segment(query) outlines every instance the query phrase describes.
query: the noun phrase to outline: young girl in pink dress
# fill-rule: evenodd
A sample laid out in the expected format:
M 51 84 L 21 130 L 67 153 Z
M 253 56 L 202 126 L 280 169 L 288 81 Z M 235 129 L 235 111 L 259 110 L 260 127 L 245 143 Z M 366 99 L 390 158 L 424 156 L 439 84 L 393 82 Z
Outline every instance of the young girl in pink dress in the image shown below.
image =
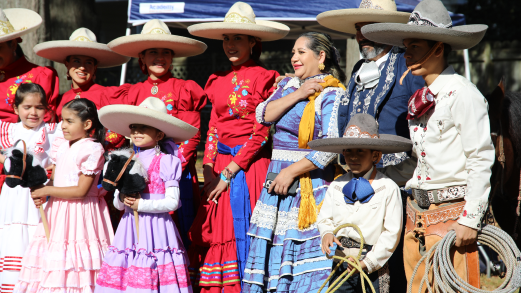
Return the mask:
M 47 241 L 42 223 L 38 225 L 37 230 L 23 258 L 19 280 L 13 292 L 92 292 L 104 255 L 113 239 L 113 232 L 105 199 L 99 194 L 97 183 L 104 164 L 103 149 L 104 129 L 98 118 L 95 104 L 87 99 L 82 98 L 73 100 L 65 105 L 62 112 L 63 121 L 62 128 L 65 140 L 55 140 L 51 157 L 54 164 L 53 174 L 48 184 L 32 190 L 31 195 L 37 208 L 45 202 L 47 197 L 51 197 L 45 209 L 50 231 L 50 239 Z

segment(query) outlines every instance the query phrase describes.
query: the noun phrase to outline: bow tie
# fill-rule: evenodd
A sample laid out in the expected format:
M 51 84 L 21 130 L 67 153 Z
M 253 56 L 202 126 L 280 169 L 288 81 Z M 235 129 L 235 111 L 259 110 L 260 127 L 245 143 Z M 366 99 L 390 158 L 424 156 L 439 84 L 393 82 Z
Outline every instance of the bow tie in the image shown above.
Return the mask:
M 376 174 L 376 169 L 373 169 L 371 176 L 370 181 L 362 177 L 352 179 L 343 187 L 342 191 L 344 195 L 345 202 L 348 204 L 353 204 L 357 201 L 360 201 L 362 203 L 368 203 L 375 193 L 373 188 L 372 188 L 371 184 Z
M 406 119 L 409 120 L 420 118 L 422 116 L 431 108 L 435 106 L 434 100 L 434 96 L 428 87 L 424 87 L 417 90 L 411 97 L 408 103 L 408 114 Z
M 380 75 L 380 71 L 378 65 L 373 61 L 363 63 L 360 69 L 355 77 L 355 81 L 357 85 L 357 91 L 359 91 L 377 86 L 379 81 Z

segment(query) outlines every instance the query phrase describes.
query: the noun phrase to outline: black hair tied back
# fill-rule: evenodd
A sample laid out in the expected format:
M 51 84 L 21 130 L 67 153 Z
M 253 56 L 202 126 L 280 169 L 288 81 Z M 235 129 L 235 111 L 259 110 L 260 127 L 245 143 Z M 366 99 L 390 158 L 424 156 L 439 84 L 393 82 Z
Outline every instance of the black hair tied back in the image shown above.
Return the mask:
M 74 99 L 69 102 L 65 104 L 63 108 L 69 109 L 75 112 L 78 117 L 84 122 L 88 120 L 92 120 L 92 127 L 88 131 L 89 137 L 94 138 L 96 142 L 103 144 L 105 139 L 105 129 L 99 120 L 96 105 L 91 101 L 87 99 L 83 98 Z
M 326 56 L 324 64 L 326 72 L 329 72 L 332 76 L 336 78 L 342 83 L 346 82 L 346 77 L 345 72 L 341 69 L 340 64 L 340 55 L 337 49 L 334 45 L 331 37 L 327 34 L 319 32 L 307 32 L 300 35 L 299 38 L 304 37 L 308 39 L 308 47 L 317 57 L 323 50 Z

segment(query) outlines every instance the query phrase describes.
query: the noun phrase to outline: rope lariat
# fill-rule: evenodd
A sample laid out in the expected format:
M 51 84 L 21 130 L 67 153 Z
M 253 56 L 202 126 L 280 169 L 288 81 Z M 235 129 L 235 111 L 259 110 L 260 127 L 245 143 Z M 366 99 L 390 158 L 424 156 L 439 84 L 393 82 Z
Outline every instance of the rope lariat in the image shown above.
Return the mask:
M 347 227 L 351 227 L 356 230 L 360 237 L 360 248 L 357 256 L 348 255 L 344 257 L 333 255 L 331 256 L 326 253 L 326 257 L 329 259 L 336 259 L 340 261 L 336 267 L 333 270 L 330 275 L 325 281 L 318 291 L 320 293 L 324 287 L 326 287 L 330 280 L 334 274 L 341 266 L 345 261 L 354 268 L 349 272 L 347 270 L 340 275 L 329 287 L 324 293 L 331 293 L 336 291 L 354 274 L 358 271 L 360 273 L 362 289 L 364 293 L 366 292 L 365 282 L 368 283 L 372 293 L 376 293 L 371 281 L 367 274 L 362 270 L 361 266 L 360 259 L 362 255 L 364 243 L 364 238 L 358 226 L 354 224 L 347 223 L 339 226 L 333 231 L 333 234 L 336 235 L 340 229 Z M 354 262 L 350 260 L 350 258 L 354 260 Z
M 450 231 L 425 254 L 416 265 L 409 283 L 407 292 L 412 293 L 412 283 L 422 262 L 425 262 L 425 271 L 419 287 L 419 292 L 422 292 L 422 287 L 426 285 L 429 293 L 450 293 L 457 292 L 480 293 L 490 292 L 505 293 L 509 293 L 514 292 L 521 287 L 521 253 L 512 238 L 504 231 L 492 225 L 486 225 L 478 236 L 478 240 L 481 244 L 485 244 L 495 251 L 504 262 L 507 270 L 503 283 L 495 290 L 489 291 L 474 287 L 458 276 L 451 261 L 450 250 L 455 243 L 456 235 L 454 231 Z M 428 280 L 431 269 L 434 275 L 433 284 Z

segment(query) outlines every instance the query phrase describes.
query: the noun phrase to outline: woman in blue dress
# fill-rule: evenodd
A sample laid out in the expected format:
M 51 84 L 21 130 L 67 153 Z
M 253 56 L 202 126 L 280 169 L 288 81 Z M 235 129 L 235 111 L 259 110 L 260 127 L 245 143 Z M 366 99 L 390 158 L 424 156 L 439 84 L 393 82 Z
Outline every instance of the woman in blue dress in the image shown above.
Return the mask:
M 295 43 L 291 60 L 295 73 L 295 77 L 285 77 L 278 85 L 277 89 L 269 99 L 259 105 L 256 110 L 256 117 L 259 123 L 275 125 L 276 132 L 273 136 L 274 149 L 267 177 L 273 178 L 273 173 L 278 173 L 271 183 L 268 189 L 264 189 L 254 210 L 248 235 L 252 236 L 249 255 L 244 277 L 244 292 L 263 292 L 267 291 L 284 292 L 317 292 L 330 273 L 332 263 L 321 251 L 320 244 L 321 240 L 316 224 L 316 216 L 329 184 L 335 177 L 335 166 L 331 163 L 336 158 L 336 154 L 312 151 L 307 147 L 307 142 L 315 139 L 339 137 L 336 118 L 338 114 L 333 112 L 346 94 L 345 88 L 342 84 L 346 77 L 339 65 L 339 54 L 328 35 L 314 32 L 309 32 L 300 36 Z M 294 181 L 299 181 L 296 193 L 288 192 Z

